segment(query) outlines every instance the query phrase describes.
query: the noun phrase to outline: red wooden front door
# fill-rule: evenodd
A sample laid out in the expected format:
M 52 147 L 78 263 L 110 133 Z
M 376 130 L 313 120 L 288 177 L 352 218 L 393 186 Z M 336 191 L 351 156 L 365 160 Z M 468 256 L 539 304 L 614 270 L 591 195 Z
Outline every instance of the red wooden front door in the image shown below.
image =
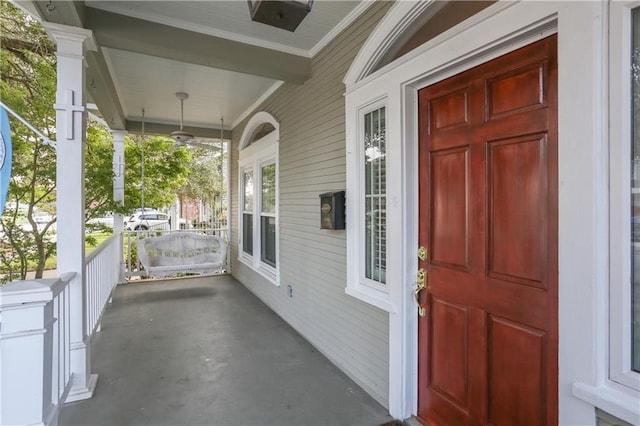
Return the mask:
M 426 258 L 418 263 L 426 273 L 426 289 L 418 295 L 425 314 L 419 318 L 419 418 L 433 425 L 549 425 L 557 423 L 557 351 L 558 347 L 557 266 L 557 36 L 552 36 L 421 90 L 419 94 L 419 244 L 427 249 Z

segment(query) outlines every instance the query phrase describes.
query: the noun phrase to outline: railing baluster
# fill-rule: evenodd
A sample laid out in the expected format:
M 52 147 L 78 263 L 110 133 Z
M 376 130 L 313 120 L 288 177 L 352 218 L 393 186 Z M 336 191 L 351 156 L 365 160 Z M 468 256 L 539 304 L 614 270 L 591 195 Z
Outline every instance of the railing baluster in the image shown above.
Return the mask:
M 99 324 L 103 311 L 111 296 L 111 293 L 117 284 L 120 265 L 121 259 L 120 238 L 117 234 L 112 236 L 104 242 L 89 255 L 86 259 L 87 298 L 86 302 L 87 312 L 87 329 L 90 337 L 99 328 Z

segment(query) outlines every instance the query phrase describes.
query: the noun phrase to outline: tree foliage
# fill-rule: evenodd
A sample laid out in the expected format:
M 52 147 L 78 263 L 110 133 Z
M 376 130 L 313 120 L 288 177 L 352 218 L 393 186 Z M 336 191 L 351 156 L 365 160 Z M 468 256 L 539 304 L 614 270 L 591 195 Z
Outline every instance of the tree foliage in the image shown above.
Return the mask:
M 173 141 L 166 137 L 159 136 L 143 137 L 139 135 L 126 135 L 125 140 L 125 167 L 113 167 L 113 143 L 108 130 L 94 122 L 90 122 L 87 133 L 87 150 L 85 156 L 85 199 L 87 219 L 98 217 L 110 212 L 128 213 L 142 206 L 142 153 L 144 149 L 144 207 L 164 208 L 172 204 L 176 198 L 176 191 L 186 183 L 189 172 L 188 165 L 191 159 L 190 153 L 184 148 L 174 149 Z M 121 174 L 124 169 L 124 206 L 113 202 L 113 173 Z
M 148 137 L 143 139 L 141 135 L 132 135 L 127 138 L 125 145 L 126 168 L 125 173 L 125 206 L 128 211 L 138 207 L 142 207 L 142 180 L 141 165 L 144 150 L 144 206 L 158 208 L 167 207 L 176 200 L 176 191 L 187 182 L 189 174 L 188 165 L 192 157 L 186 148 L 181 147 L 176 149 L 172 140 L 168 137 L 156 136 Z
M 21 279 L 25 277 L 29 263 L 36 263 L 37 278 L 42 275 L 46 259 L 54 253 L 55 245 L 49 235 L 55 221 L 55 217 L 45 224 L 37 224 L 33 215 L 39 210 L 54 213 L 55 205 L 55 150 L 45 144 L 20 122 L 12 119 L 13 171 L 10 183 L 7 207 L 0 221 L 2 240 L 0 248 L 0 261 L 11 274 L 18 272 Z M 8 2 L 0 2 L 0 15 L 2 30 L 2 49 L 0 53 L 0 94 L 2 101 L 50 138 L 55 140 L 55 112 L 53 108 L 56 88 L 56 60 L 52 43 L 41 26 Z
M 55 253 L 56 152 L 19 121 L 11 117 L 13 152 L 13 170 L 5 210 L 0 219 L 0 279 L 25 279 L 28 268 L 34 268 L 36 278 L 42 277 L 46 260 Z M 85 210 L 87 219 L 100 215 L 108 211 L 128 212 L 141 205 L 140 164 L 141 150 L 144 145 L 145 157 L 145 202 L 148 206 L 161 207 L 171 204 L 175 199 L 177 189 L 183 186 L 187 179 L 190 156 L 186 149 L 174 149 L 166 138 L 158 137 L 145 138 L 144 143 L 139 136 L 129 135 L 125 141 L 125 206 L 119 206 L 113 203 L 113 142 L 109 131 L 96 122 L 88 121 L 85 157 Z M 0 95 L 3 102 L 51 139 L 55 140 L 55 118 L 56 68 L 55 45 L 38 22 L 29 17 L 9 2 L 1 1 L 0 6 L 0 27 L 2 31 L 0 55 Z M 52 218 L 46 223 L 36 223 L 34 215 L 39 211 L 49 212 Z
M 212 205 L 215 201 L 223 192 L 222 171 L 222 156 L 219 148 L 205 148 L 197 147 L 192 149 L 192 157 L 189 166 L 189 180 L 178 190 L 178 196 L 182 199 L 201 200 L 206 204 Z

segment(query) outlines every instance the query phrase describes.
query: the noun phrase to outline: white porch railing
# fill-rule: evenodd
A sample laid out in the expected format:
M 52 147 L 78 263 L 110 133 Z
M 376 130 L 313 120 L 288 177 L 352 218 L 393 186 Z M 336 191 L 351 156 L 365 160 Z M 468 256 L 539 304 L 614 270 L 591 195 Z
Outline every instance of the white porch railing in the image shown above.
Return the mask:
M 137 256 L 136 244 L 134 243 L 139 239 L 154 236 L 168 235 L 174 233 L 194 233 L 204 235 L 213 235 L 222 237 L 229 246 L 230 235 L 228 228 L 208 228 L 210 229 L 167 230 L 157 229 L 134 231 L 127 231 L 123 232 L 125 265 L 125 277 L 142 276 L 148 275 Z M 225 266 L 222 271 L 228 270 L 230 255 L 230 250 L 227 250 Z
M 61 405 L 65 402 L 73 383 L 71 359 L 71 311 L 79 307 L 71 307 L 71 294 L 70 283 L 77 274 L 67 273 L 58 278 L 12 282 L 0 287 L 0 425 L 56 425 Z M 99 321 L 113 289 L 120 279 L 122 263 L 122 240 L 120 235 L 113 235 L 88 256 L 85 261 L 86 287 L 84 306 L 78 309 L 85 309 L 86 335 L 90 338 L 99 327 Z
M 69 283 L 76 273 L 67 273 L 58 278 L 29 281 L 12 282 L 0 287 L 0 366 L 2 374 L 0 378 L 0 424 L 5 425 L 32 424 L 56 424 L 60 407 L 65 400 L 72 384 L 70 361 L 70 296 Z
M 87 333 L 90 337 L 97 330 L 99 331 L 101 316 L 114 288 L 120 280 L 122 263 L 121 238 L 120 234 L 114 234 L 106 240 L 91 253 L 86 258 L 85 262 L 86 284 L 86 309 Z

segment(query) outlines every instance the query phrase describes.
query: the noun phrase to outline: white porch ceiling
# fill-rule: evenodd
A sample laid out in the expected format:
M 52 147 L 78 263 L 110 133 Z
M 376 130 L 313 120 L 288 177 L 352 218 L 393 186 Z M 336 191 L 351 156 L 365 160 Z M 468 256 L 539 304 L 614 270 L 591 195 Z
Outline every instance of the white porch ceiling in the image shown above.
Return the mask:
M 278 81 L 271 79 L 196 65 L 135 53 L 105 48 L 104 53 L 125 115 L 129 121 L 141 121 L 141 111 L 145 108 L 145 121 L 179 125 L 180 113 L 180 102 L 175 96 L 176 91 L 189 93 L 189 99 L 184 101 L 184 126 L 207 127 L 216 127 L 220 122 L 220 117 L 224 117 L 227 128 L 245 112 L 259 97 L 270 89 Z
M 180 28 L 185 28 L 201 33 L 295 54 L 306 55 L 346 17 L 353 11 L 360 1 L 315 0 L 311 12 L 293 33 L 251 21 L 247 1 L 243 0 L 188 1 L 116 1 L 86 0 L 86 6 Z
M 312 9 L 294 33 L 251 21 L 247 0 L 219 1 L 114 1 L 88 0 L 81 2 L 54 0 L 55 10 L 49 13 L 46 0 L 25 1 L 15 0 L 27 9 L 37 12 L 41 20 L 91 29 L 100 47 L 98 53 L 88 53 L 88 93 L 112 128 L 138 129 L 143 107 L 147 124 L 179 126 L 180 105 L 175 92 L 187 92 L 190 98 L 184 102 L 184 124 L 199 137 L 219 128 L 222 115 L 227 130 L 243 119 L 258 102 L 278 87 L 284 81 L 302 85 L 312 72 L 310 58 L 370 5 L 370 0 L 354 1 L 315 0 Z M 168 126 L 158 126 L 164 132 Z

